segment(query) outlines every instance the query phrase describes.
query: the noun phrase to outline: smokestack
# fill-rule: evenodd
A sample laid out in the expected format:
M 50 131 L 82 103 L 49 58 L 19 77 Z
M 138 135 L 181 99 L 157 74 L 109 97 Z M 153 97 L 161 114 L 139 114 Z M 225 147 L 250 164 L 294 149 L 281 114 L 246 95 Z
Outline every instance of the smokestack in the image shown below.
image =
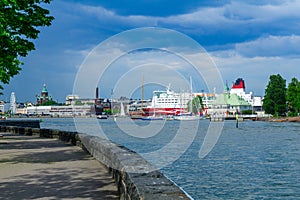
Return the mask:
M 99 98 L 98 87 L 96 87 L 96 99 L 98 99 Z

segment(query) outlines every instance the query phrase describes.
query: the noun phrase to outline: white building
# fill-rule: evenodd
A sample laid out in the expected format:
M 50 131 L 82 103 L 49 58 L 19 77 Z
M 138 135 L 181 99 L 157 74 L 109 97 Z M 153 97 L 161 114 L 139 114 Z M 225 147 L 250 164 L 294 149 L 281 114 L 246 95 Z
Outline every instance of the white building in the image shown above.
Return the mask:
M 69 105 L 75 105 L 77 99 L 78 100 L 79 100 L 79 96 L 78 95 L 70 94 L 72 95 L 67 95 L 66 98 L 66 103 L 64 104 Z
M 254 96 L 252 92 L 251 92 L 247 94 L 245 91 L 245 83 L 243 79 L 242 78 L 238 78 L 235 83 L 234 82 L 230 91 L 230 94 L 235 94 L 240 97 L 244 99 L 246 101 L 251 105 L 253 110 L 255 111 L 260 110 L 262 110 L 262 106 L 263 102 L 262 101 L 262 97 Z
M 203 93 L 194 93 L 195 98 L 196 96 L 200 96 L 202 98 L 202 102 L 204 107 L 204 114 L 210 114 L 209 111 L 213 109 L 213 104 L 216 99 L 216 94 L 209 93 L 205 93 L 201 92 Z
M 16 109 L 17 105 L 16 104 L 16 100 L 15 93 L 13 92 L 11 93 L 10 102 L 10 106 L 11 114 L 16 114 Z
M 4 104 L 0 104 L 0 113 L 3 114 L 5 113 L 5 102 Z
M 33 107 L 29 107 L 25 108 L 27 109 L 27 114 L 30 115 L 50 115 L 51 106 L 31 106 Z
M 30 115 L 47 115 L 55 117 L 69 117 L 82 116 L 86 116 L 91 115 L 92 111 L 92 106 L 87 105 L 84 105 L 80 106 L 37 106 L 27 107 L 27 114 Z

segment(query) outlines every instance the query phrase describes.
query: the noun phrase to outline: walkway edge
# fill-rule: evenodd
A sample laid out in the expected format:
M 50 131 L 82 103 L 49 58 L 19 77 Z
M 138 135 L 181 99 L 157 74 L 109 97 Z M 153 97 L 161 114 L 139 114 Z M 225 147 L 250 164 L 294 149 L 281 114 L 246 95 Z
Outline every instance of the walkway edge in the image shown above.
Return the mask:
M 61 140 L 78 146 L 90 153 L 93 157 L 106 166 L 108 170 L 112 175 L 116 182 L 120 195 L 121 199 L 127 200 L 145 200 L 150 199 L 163 200 L 192 199 L 183 190 L 170 180 L 158 170 L 157 170 L 148 162 L 137 153 L 117 144 L 105 139 L 98 137 L 76 132 L 60 131 L 61 130 L 20 127 L 10 126 L 0 126 L 0 132 L 7 132 L 28 135 L 39 135 L 40 137 L 53 138 L 57 138 Z

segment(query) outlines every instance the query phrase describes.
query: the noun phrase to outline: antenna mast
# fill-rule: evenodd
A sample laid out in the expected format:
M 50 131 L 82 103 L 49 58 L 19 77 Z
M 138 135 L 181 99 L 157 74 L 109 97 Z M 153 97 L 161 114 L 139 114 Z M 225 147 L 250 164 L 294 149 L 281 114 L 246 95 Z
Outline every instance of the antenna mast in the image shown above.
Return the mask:
M 143 107 L 144 93 L 144 76 L 142 76 L 142 103 L 141 107 L 142 105 L 141 110 L 143 114 Z

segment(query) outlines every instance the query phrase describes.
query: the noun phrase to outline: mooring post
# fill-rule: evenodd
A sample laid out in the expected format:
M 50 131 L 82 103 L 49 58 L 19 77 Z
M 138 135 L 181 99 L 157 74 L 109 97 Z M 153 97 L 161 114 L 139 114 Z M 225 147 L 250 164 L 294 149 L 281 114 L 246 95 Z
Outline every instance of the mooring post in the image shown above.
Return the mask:
M 239 117 L 237 111 L 236 113 L 236 128 L 238 128 L 238 121 Z

